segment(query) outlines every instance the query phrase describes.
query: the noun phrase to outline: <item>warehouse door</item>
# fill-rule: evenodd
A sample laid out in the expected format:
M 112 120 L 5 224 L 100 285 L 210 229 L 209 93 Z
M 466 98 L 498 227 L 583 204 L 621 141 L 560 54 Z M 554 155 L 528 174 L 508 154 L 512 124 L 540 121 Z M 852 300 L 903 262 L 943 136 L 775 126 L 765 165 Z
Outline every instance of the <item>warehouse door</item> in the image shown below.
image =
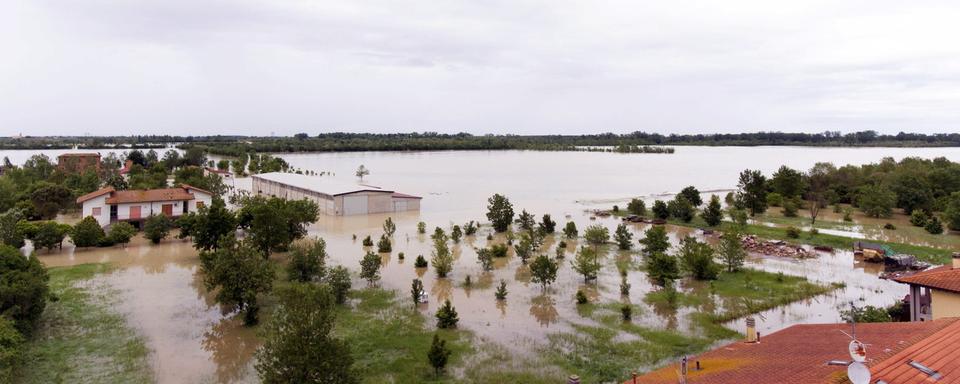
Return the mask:
M 368 214 L 368 197 L 365 195 L 361 195 L 359 196 L 343 196 L 343 214 L 346 215 Z
M 399 212 L 406 211 L 407 209 L 407 201 L 405 200 L 394 200 L 394 210 L 395 212 Z

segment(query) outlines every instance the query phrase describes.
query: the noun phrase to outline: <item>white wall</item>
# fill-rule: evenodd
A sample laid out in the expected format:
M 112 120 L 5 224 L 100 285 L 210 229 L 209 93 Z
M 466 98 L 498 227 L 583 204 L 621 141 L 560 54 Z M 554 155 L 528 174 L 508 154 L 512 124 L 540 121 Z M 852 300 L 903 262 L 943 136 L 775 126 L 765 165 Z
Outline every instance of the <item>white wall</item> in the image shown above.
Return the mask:
M 109 194 L 104 194 L 98 197 L 82 202 L 82 217 L 93 216 L 97 221 L 102 227 L 108 225 L 110 221 L 110 207 L 104 202 Z M 93 215 L 93 207 L 101 207 L 101 214 L 97 216 Z
M 195 212 L 198 210 L 197 206 L 197 202 L 202 202 L 204 206 L 210 207 L 212 203 L 212 195 L 193 189 L 188 190 L 194 195 L 194 199 L 187 202 L 188 206 L 188 212 Z M 175 213 L 176 216 L 182 214 L 182 210 L 181 213 Z

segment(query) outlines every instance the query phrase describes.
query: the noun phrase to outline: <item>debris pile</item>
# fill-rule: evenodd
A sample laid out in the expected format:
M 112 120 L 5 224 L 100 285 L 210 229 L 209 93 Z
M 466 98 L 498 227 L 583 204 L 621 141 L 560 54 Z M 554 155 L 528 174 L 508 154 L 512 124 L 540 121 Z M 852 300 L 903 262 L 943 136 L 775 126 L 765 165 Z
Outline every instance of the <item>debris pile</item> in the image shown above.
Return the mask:
M 749 251 L 770 256 L 798 258 L 809 258 L 814 256 L 813 254 L 801 246 L 796 245 L 792 245 L 781 240 L 762 240 L 753 235 L 748 235 L 743 238 L 742 243 L 745 249 Z

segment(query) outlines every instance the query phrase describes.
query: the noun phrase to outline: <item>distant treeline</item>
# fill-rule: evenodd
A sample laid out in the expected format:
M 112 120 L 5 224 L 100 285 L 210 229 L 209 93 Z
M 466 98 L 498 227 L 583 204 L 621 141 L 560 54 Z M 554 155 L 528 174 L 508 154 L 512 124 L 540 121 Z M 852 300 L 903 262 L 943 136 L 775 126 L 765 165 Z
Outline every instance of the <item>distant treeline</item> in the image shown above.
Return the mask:
M 666 148 L 652 146 L 678 145 L 733 146 L 787 145 L 802 146 L 939 147 L 960 146 L 960 134 L 929 134 L 899 133 L 895 135 L 879 134 L 873 130 L 844 134 L 839 132 L 805 133 L 764 132 L 728 134 L 664 135 L 655 133 L 637 132 L 626 134 L 609 133 L 585 135 L 501 135 L 443 134 L 431 132 L 382 134 L 362 133 L 325 133 L 313 136 L 305 133 L 284 137 L 238 136 L 159 136 L 73 137 L 0 138 L 0 149 L 16 149 L 69 148 L 76 145 L 86 148 L 104 148 L 121 145 L 155 146 L 177 142 L 182 148 L 202 145 L 212 153 L 220 155 L 237 155 L 256 152 L 307 152 L 378 151 L 469 150 L 561 150 L 582 151 L 592 147 L 613 147 L 612 152 L 671 153 Z M 632 151 L 622 151 L 615 148 L 630 148 Z

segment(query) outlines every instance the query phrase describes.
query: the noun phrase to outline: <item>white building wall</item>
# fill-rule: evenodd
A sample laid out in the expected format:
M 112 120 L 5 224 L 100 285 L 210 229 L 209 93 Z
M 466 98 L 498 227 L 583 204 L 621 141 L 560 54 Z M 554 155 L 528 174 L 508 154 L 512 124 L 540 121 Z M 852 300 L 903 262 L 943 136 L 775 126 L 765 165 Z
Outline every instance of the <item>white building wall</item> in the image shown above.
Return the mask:
M 188 212 L 196 212 L 198 209 L 198 202 L 202 202 L 203 206 L 210 207 L 212 203 L 212 195 L 199 191 L 190 188 L 190 192 L 194 195 L 194 199 L 187 202 L 188 206 Z M 181 209 L 181 213 L 175 213 L 175 215 L 179 215 L 183 213 Z
M 93 216 L 102 227 L 108 225 L 110 222 L 110 209 L 105 200 L 109 194 L 105 194 L 83 202 L 82 205 L 82 217 Z M 93 215 L 93 208 L 100 207 L 100 215 Z

